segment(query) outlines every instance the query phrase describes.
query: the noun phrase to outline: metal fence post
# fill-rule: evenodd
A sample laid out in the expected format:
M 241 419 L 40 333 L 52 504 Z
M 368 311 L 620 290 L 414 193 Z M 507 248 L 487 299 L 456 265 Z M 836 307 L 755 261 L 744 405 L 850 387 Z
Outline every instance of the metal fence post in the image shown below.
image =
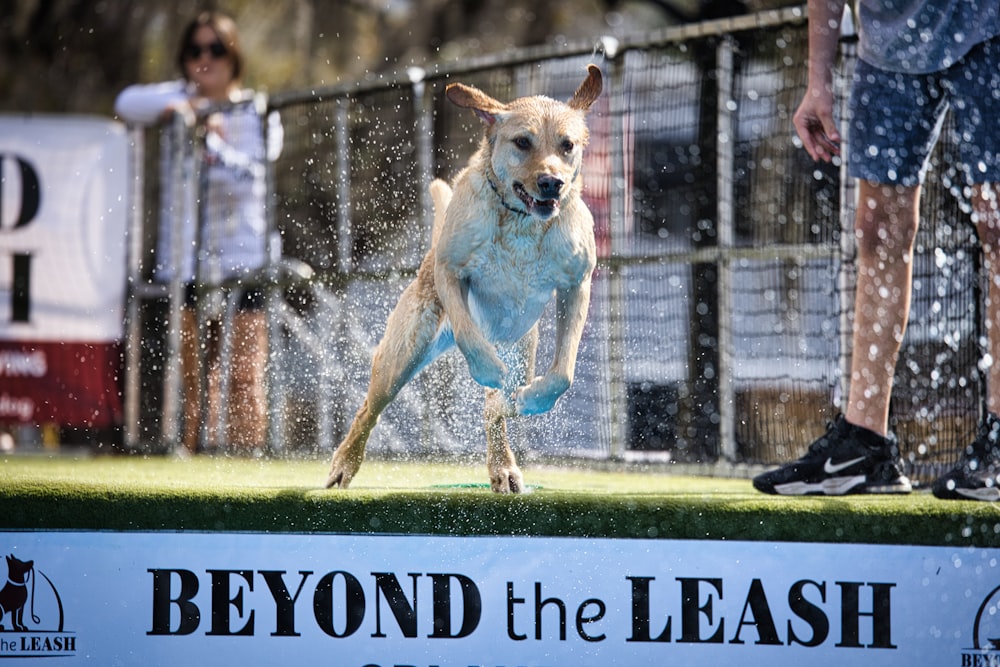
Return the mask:
M 718 288 L 718 393 L 720 458 L 733 463 L 737 457 L 735 399 L 733 364 L 735 360 L 733 329 L 733 308 L 732 289 L 734 282 L 731 254 L 735 238 L 734 193 L 734 154 L 736 139 L 734 88 L 734 59 L 735 45 L 731 36 L 727 36 L 717 45 L 718 81 L 718 128 L 716 142 L 718 203 L 717 208 Z
M 161 430 L 161 436 L 167 448 L 173 448 L 181 443 L 181 397 L 180 342 L 184 288 L 180 268 L 183 264 L 184 247 L 180 240 L 183 236 L 184 219 L 185 211 L 194 210 L 195 187 L 187 187 L 192 181 L 192 144 L 189 132 L 189 120 L 182 113 L 173 113 L 169 127 L 170 177 L 169 212 L 174 241 L 171 251 L 171 263 L 177 268 L 168 285 L 169 306 L 164 367 L 164 391 Z
M 838 391 L 840 395 L 834 398 L 839 410 L 846 410 L 850 384 L 850 367 L 853 351 L 853 307 L 855 299 L 856 272 L 856 246 L 854 232 L 854 220 L 857 204 L 857 189 L 854 181 L 848 174 L 846 160 L 840 163 L 839 175 L 840 187 L 840 264 L 837 289 L 840 303 L 840 322 L 839 329 L 840 343 Z M 839 73 L 834 80 L 835 98 L 840 100 L 839 117 L 841 125 L 846 128 L 848 109 L 847 99 L 856 53 L 856 48 L 853 41 L 841 40 L 842 50 Z M 841 155 L 847 155 L 848 133 L 842 132 Z
M 265 311 L 267 334 L 267 374 L 266 395 L 268 419 L 267 426 L 267 443 L 270 450 L 280 452 L 286 449 L 286 408 L 287 395 L 283 384 L 287 363 L 280 341 L 283 332 L 280 322 L 281 300 L 283 296 L 280 281 L 279 268 L 281 248 L 276 216 L 277 196 L 275 189 L 275 160 L 278 155 L 271 155 L 270 118 L 272 112 L 267 95 L 259 93 L 254 96 L 255 108 L 260 121 L 264 149 L 265 195 L 266 258 L 265 272 L 266 290 Z
M 625 336 L 627 300 L 625 294 L 624 266 L 612 263 L 607 267 L 608 301 L 604 314 L 608 335 L 608 364 L 607 375 L 609 455 L 612 460 L 622 460 L 626 453 L 629 425 L 627 384 L 625 370 Z M 624 151 L 626 140 L 624 133 L 624 117 L 627 108 L 626 89 L 624 78 L 624 54 L 617 54 L 617 44 L 605 39 L 603 45 L 609 72 L 608 78 L 609 112 L 611 125 L 609 153 L 611 165 L 609 192 L 609 258 L 617 255 L 625 244 L 628 199 L 626 195 L 627 188 Z
M 425 229 L 430 233 L 433 221 L 433 210 L 428 187 L 434 176 L 433 135 L 433 99 L 426 94 L 425 70 L 413 67 L 408 69 L 413 91 L 413 108 L 415 116 L 415 157 L 417 162 L 418 190 L 418 199 Z
M 333 129 L 335 133 L 337 181 L 337 246 L 338 256 L 337 271 L 343 274 L 349 274 L 354 268 L 352 248 L 352 208 L 351 185 L 350 122 L 349 110 L 350 98 L 337 98 L 334 113 Z
M 429 185 L 433 176 L 433 113 L 432 102 L 426 94 L 425 71 L 418 67 L 411 67 L 406 71 L 412 86 L 412 107 L 414 115 L 414 132 L 415 156 L 417 168 L 417 194 L 422 227 L 426 234 L 425 241 L 426 247 L 430 247 L 433 231 L 433 209 L 429 191 Z M 433 423 L 431 385 L 425 383 L 421 386 L 423 393 L 420 436 L 423 446 L 433 446 Z
M 127 229 L 127 280 L 125 348 L 123 430 L 124 448 L 129 451 L 137 450 L 140 446 L 139 422 L 140 414 L 142 326 L 141 319 L 141 276 L 143 239 L 145 163 L 145 134 L 140 126 L 129 127 L 130 160 L 129 175 L 131 188 L 129 217 Z
M 333 116 L 333 125 L 335 140 L 335 158 L 337 181 L 336 237 L 338 255 L 335 272 L 340 278 L 348 275 L 354 270 L 352 231 L 352 205 L 351 190 L 352 172 L 351 165 L 349 97 L 345 96 L 336 100 Z M 343 281 L 338 287 L 334 298 L 338 301 L 340 317 L 337 323 L 337 352 L 344 357 L 349 349 L 349 317 L 346 312 L 348 281 Z M 345 426 L 351 415 L 338 410 L 336 414 L 336 425 L 339 430 L 346 432 Z M 347 387 L 346 375 L 341 364 L 336 384 L 342 387 Z M 334 406 L 325 406 L 325 410 L 332 410 Z M 329 426 L 334 426 L 331 418 Z

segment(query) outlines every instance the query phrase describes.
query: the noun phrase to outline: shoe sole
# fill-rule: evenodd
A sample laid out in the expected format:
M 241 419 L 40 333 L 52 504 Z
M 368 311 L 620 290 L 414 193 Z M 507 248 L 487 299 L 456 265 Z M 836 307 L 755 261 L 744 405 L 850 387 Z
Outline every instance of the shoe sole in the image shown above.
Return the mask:
M 775 485 L 773 493 L 780 495 L 796 496 L 813 495 L 839 496 L 850 494 L 906 494 L 911 492 L 912 488 L 910 481 L 905 477 L 901 477 L 891 482 L 883 484 L 869 484 L 865 475 L 833 477 L 815 483 L 799 482 L 792 482 Z
M 947 500 L 970 500 L 986 502 L 995 502 L 1000 501 L 1000 490 L 994 487 L 973 489 L 957 488 L 947 492 L 933 491 L 936 498 Z

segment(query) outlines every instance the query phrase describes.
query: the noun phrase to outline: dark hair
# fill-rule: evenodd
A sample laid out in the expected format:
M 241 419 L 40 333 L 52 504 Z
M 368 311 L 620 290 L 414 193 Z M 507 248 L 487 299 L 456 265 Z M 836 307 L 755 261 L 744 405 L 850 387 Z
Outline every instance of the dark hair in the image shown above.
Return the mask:
M 243 55 L 238 31 L 234 20 L 230 17 L 219 12 L 203 12 L 190 22 L 183 32 L 177 54 L 177 63 L 182 75 L 187 80 L 186 59 L 185 54 L 193 39 L 194 35 L 199 28 L 206 26 L 212 29 L 226 49 L 233 66 L 233 79 L 238 82 L 241 80 L 243 65 Z

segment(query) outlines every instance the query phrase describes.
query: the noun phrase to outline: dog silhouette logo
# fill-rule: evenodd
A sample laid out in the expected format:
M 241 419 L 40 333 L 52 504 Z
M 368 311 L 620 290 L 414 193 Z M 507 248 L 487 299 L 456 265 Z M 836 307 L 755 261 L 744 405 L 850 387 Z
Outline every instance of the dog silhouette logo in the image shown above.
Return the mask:
M 6 556 L 7 577 L 0 591 L 0 658 L 17 657 L 21 658 L 65 656 L 76 654 L 76 635 L 65 630 L 64 609 L 61 596 L 50 578 L 35 566 L 34 560 L 22 560 L 11 554 Z
M 991 591 L 982 602 L 976 615 L 973 628 L 973 650 L 995 652 L 1000 651 L 1000 618 L 997 613 L 1000 609 L 1000 585 Z
M 24 625 L 23 618 L 25 607 L 28 600 L 28 581 L 34 582 L 34 561 L 22 561 L 11 555 L 6 556 L 8 571 L 7 582 L 0 591 L 0 632 L 6 629 L 3 623 L 4 618 L 9 612 L 11 619 L 12 630 L 18 632 L 25 632 L 28 628 Z M 40 619 L 32 613 L 32 620 L 36 625 L 40 623 Z

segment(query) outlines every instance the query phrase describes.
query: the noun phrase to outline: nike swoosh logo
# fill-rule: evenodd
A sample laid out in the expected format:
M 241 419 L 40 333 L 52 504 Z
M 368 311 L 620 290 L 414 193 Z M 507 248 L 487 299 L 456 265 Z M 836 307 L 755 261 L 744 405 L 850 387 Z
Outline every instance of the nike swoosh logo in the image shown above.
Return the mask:
M 835 474 L 843 470 L 864 460 L 865 456 L 863 456 L 836 464 L 833 463 L 832 458 L 828 458 L 824 465 L 824 472 L 828 474 Z

